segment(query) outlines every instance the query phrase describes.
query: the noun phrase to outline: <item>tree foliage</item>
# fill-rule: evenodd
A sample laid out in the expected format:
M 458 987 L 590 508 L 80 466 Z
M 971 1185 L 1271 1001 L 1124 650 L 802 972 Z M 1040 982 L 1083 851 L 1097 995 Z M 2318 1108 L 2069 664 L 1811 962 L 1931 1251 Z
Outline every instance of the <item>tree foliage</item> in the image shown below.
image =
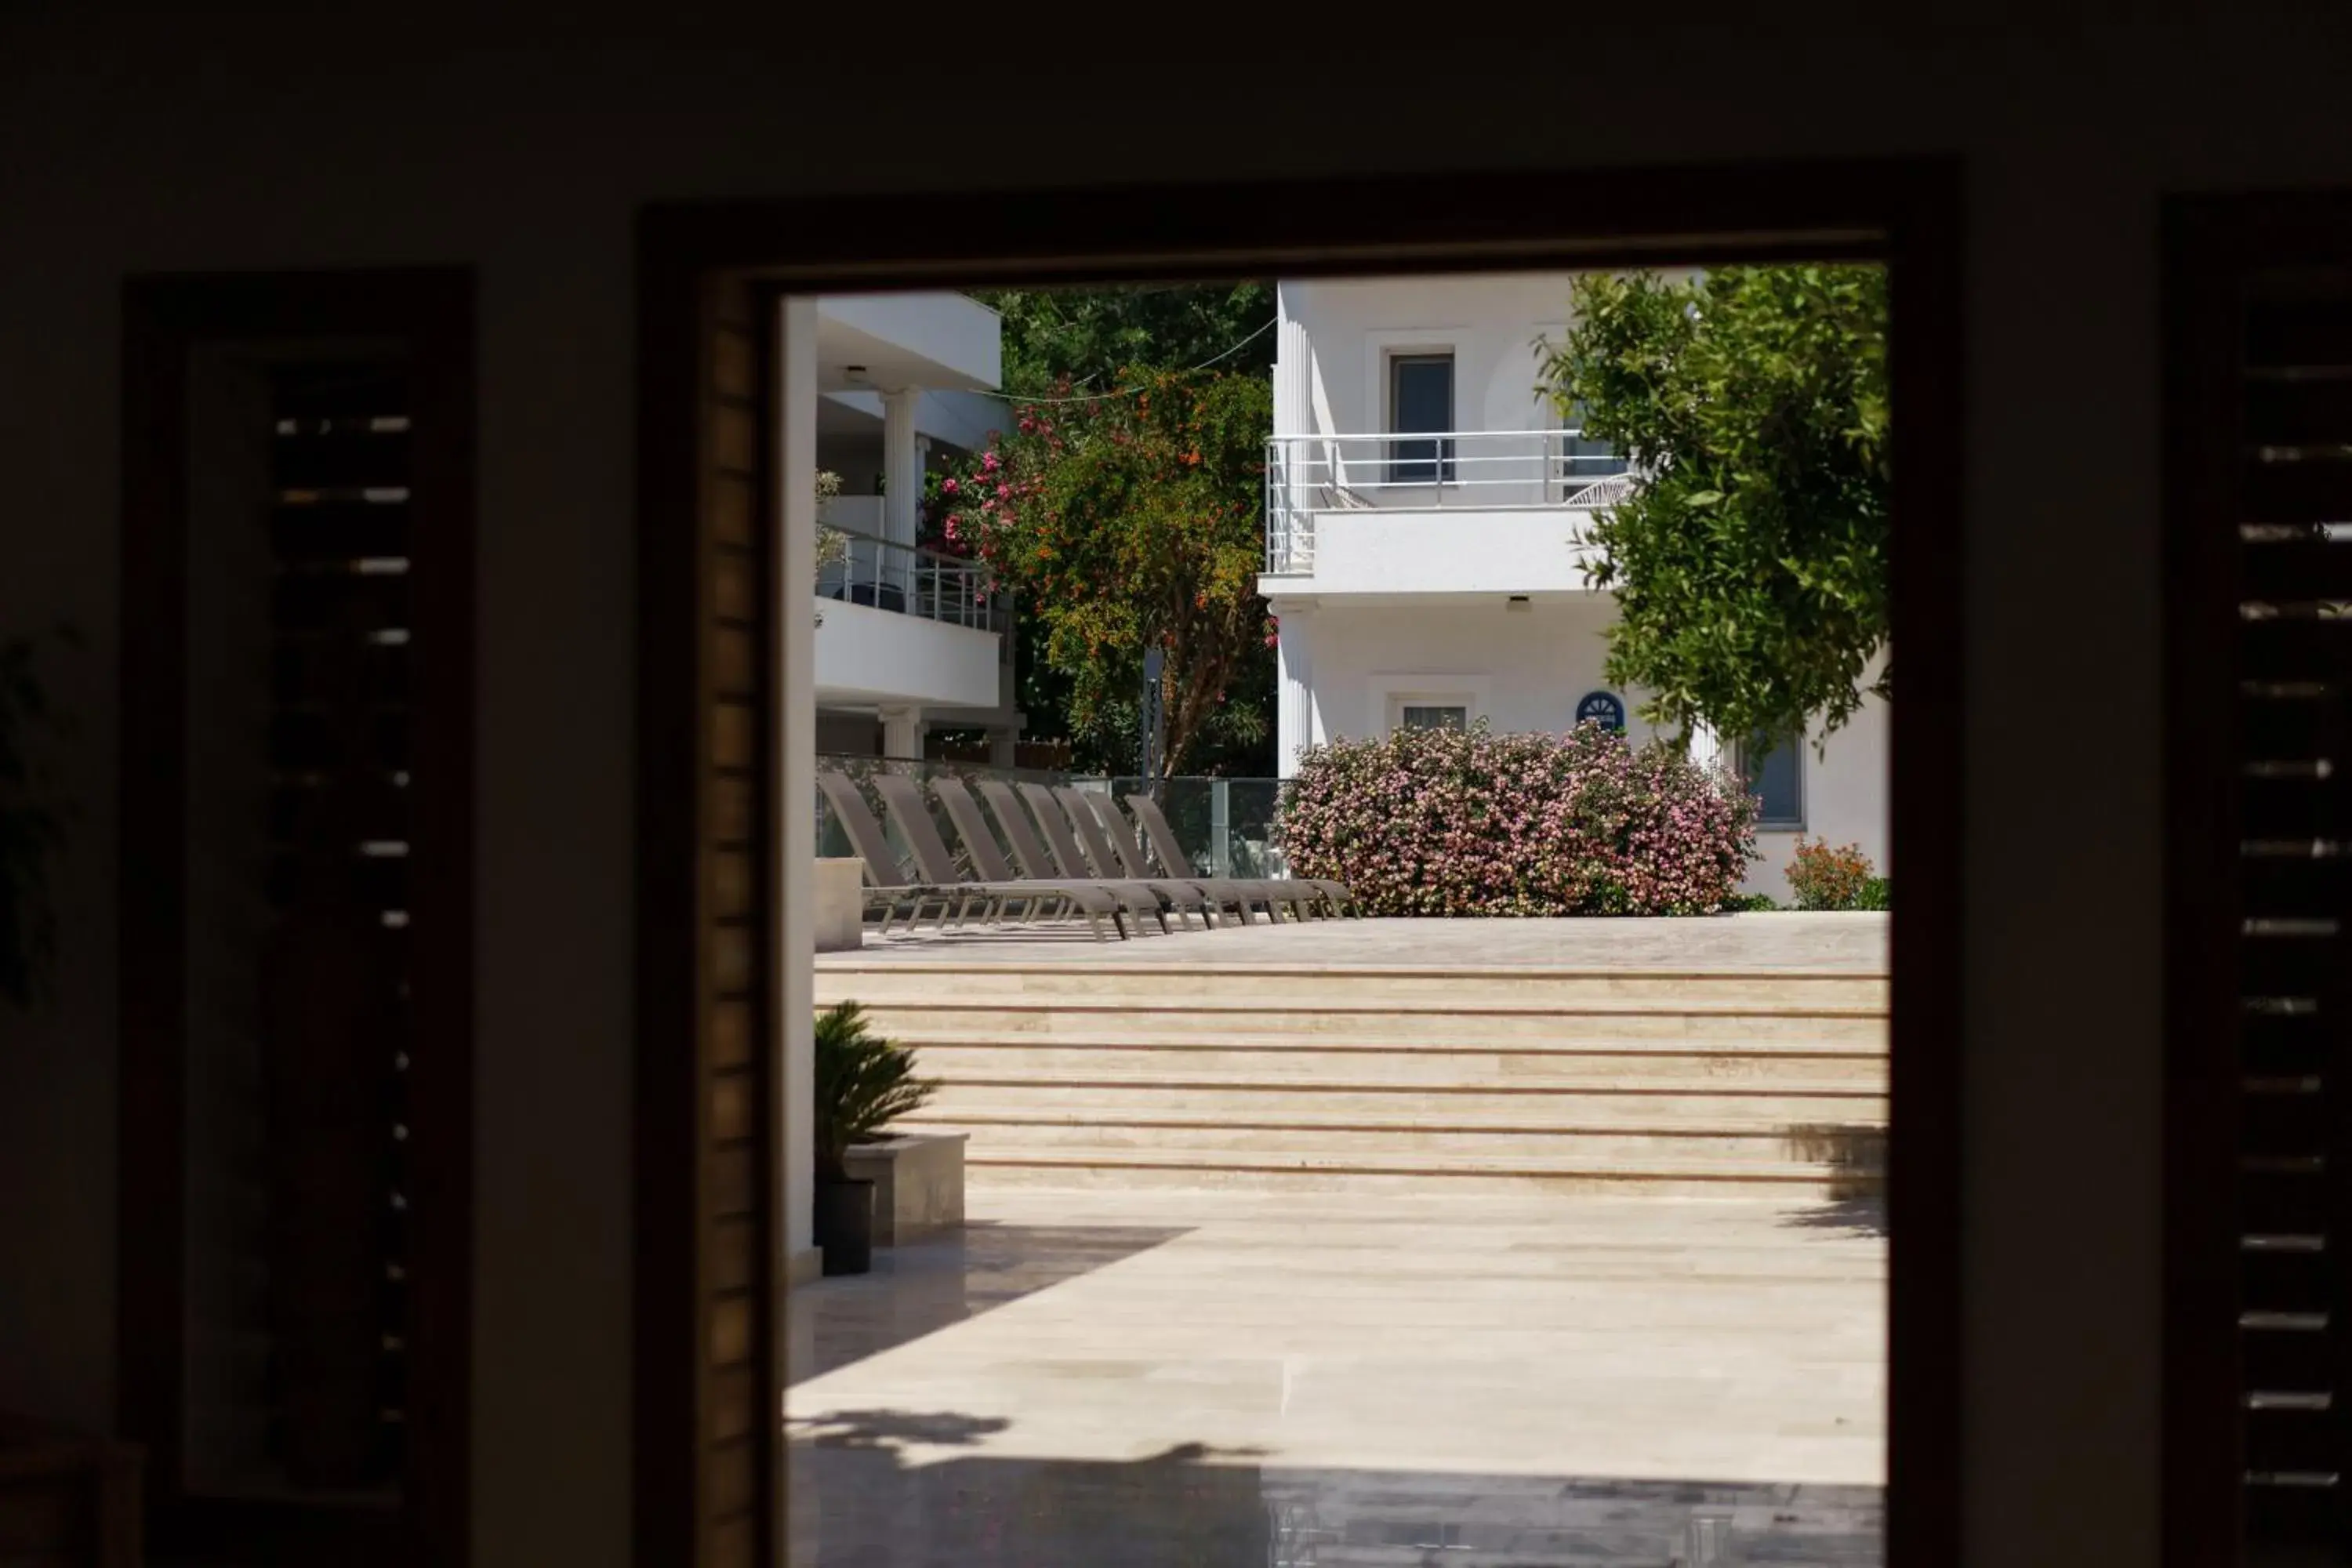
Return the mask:
M 1654 693 L 1641 710 L 1651 721 L 1738 737 L 1829 733 L 1853 716 L 1864 697 L 1863 678 L 1888 637 L 1888 409 L 1884 269 L 1860 266 L 1774 266 L 1716 269 L 1685 283 L 1645 274 L 1582 276 L 1572 286 L 1574 327 L 1545 355 L 1545 382 L 1566 419 L 1628 457 L 1639 479 L 1631 498 L 1594 518 L 1590 581 L 1616 592 L 1621 614 L 1609 634 L 1608 678 Z M 1887 696 L 1891 675 L 1883 668 L 1869 692 Z
M 1002 321 L 1003 385 L 1014 409 L 1049 417 L 1078 405 L 1051 399 L 1104 399 L 1155 374 L 1188 371 L 1213 361 L 1215 374 L 1268 376 L 1275 353 L 1273 287 L 1264 282 L 982 291 L 976 296 L 999 311 Z M 1118 663 L 1098 669 L 1089 658 L 1074 664 L 1057 656 L 1039 604 L 1026 594 L 1015 599 L 1014 638 L 1018 698 L 1034 734 L 1068 738 L 1075 766 L 1118 773 L 1135 767 L 1140 723 L 1140 658 L 1106 652 Z M 1195 772 L 1263 773 L 1272 771 L 1274 658 L 1270 646 L 1250 648 L 1227 685 L 1226 698 L 1185 763 Z M 954 551 L 962 546 L 943 535 L 942 521 L 958 510 L 933 477 L 925 506 L 934 545 Z M 946 476 L 968 481 L 978 460 Z M 1090 692 L 1082 702 L 1076 690 L 1082 681 Z
M 1257 742 L 1266 732 L 1265 702 L 1229 702 L 1236 679 L 1265 662 L 1269 626 L 1255 584 L 1262 550 L 1263 445 L 1271 423 L 1271 384 L 1256 374 L 1182 373 L 1126 366 L 1117 373 L 1133 395 L 1023 407 L 1013 432 L 999 436 L 967 474 L 942 481 L 943 530 L 952 542 L 977 551 L 1035 617 L 1044 661 L 1066 678 L 1073 731 L 1100 731 L 1108 721 L 1125 717 L 1129 746 L 1146 649 L 1163 647 L 1164 772 L 1181 773 L 1216 745 Z
M 1216 359 L 1218 371 L 1271 374 L 1276 338 L 1265 329 L 1276 314 L 1272 287 L 1260 281 L 1226 285 L 1183 285 L 1081 289 L 1003 289 L 980 292 L 976 297 L 997 310 L 1002 321 L 1003 389 L 1012 398 L 1106 392 L 1119 384 L 1121 369 L 1187 370 Z

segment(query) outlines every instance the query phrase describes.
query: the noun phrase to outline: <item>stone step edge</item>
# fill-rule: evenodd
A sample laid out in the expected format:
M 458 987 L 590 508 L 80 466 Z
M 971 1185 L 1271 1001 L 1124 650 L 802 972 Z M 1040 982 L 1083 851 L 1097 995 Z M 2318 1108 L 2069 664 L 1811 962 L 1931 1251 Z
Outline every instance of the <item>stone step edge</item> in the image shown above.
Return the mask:
M 817 959 L 814 971 L 820 978 L 834 974 L 1020 975 L 1058 978 L 1227 976 L 1317 978 L 1334 976 L 1351 981 L 1378 977 L 1413 979 L 1517 979 L 1585 981 L 1742 983 L 1782 981 L 1888 984 L 1892 971 L 1819 969 L 1664 969 L 1527 965 L 1388 965 L 1384 964 L 1229 962 L 1224 963 L 1107 960 L 1046 963 L 994 963 L 984 960 L 877 960 L 832 955 Z
M 1277 1120 L 1211 1117 L 1199 1112 L 1178 1116 L 1150 1116 L 1124 1112 L 1115 1115 L 991 1114 L 983 1112 L 905 1116 L 892 1125 L 950 1131 L 984 1128 L 1118 1129 L 1135 1131 L 1166 1131 L 1454 1134 L 1482 1136 L 1718 1138 L 1794 1140 L 1813 1134 L 1848 1134 L 1885 1137 L 1889 1124 L 1872 1121 L 1819 1126 L 1775 1118 L 1688 1120 L 1535 1124 L 1508 1121 L 1403 1120 L 1365 1120 L 1348 1112 L 1334 1120 L 1301 1115 Z
M 1887 1100 L 1888 1088 L 1769 1079 L 1742 1080 L 1735 1087 L 1716 1087 L 1721 1080 L 1704 1079 L 1651 1080 L 1639 1083 L 1501 1084 L 1329 1081 L 1303 1077 L 1276 1079 L 1170 1079 L 1146 1077 L 1100 1078 L 975 1077 L 959 1074 L 945 1079 L 947 1089 L 1148 1091 L 1216 1093 L 1350 1093 L 1408 1096 L 1473 1094 L 1539 1097 L 1599 1096 L 1635 1099 L 1667 1097 Z
M 1063 1150 L 1024 1154 L 999 1152 L 970 1154 L 966 1166 L 983 1169 L 1079 1169 L 1183 1173 L 1433 1177 L 1454 1179 L 1559 1179 L 1627 1183 L 1685 1181 L 1728 1185 L 1752 1184 L 1819 1185 L 1830 1178 L 1873 1184 L 1884 1178 L 1880 1171 L 1808 1164 L 1722 1165 L 1662 1163 L 1597 1165 L 1500 1165 L 1464 1166 L 1427 1163 L 1370 1163 L 1358 1159 L 1303 1160 L 1283 1163 L 1249 1160 L 1147 1159 Z
M 1889 1019 L 1892 1011 L 1885 1005 L 1706 1005 L 1662 1000 L 1654 1005 L 1506 1005 L 1416 999 L 1360 1004 L 1276 999 L 1104 999 L 977 994 L 960 998 L 918 997 L 864 998 L 818 995 L 820 1007 L 845 1000 L 860 1000 L 869 1012 L 1020 1011 L 1062 1015 L 1108 1013 L 1120 1015 L 1261 1015 L 1558 1017 L 1647 1017 Z
M 1328 1041 L 1311 1034 L 1117 1037 L 1030 1030 L 984 1033 L 908 1031 L 885 1026 L 890 1038 L 911 1047 L 992 1050 L 1042 1049 L 1116 1052 L 1208 1052 L 1324 1053 L 1384 1056 L 1409 1054 L 1435 1058 L 1454 1055 L 1495 1055 L 1583 1058 L 1689 1058 L 1778 1060 L 1810 1059 L 1887 1062 L 1890 1054 L 1886 1046 L 1826 1049 L 1828 1042 L 1801 1042 L 1801 1048 L 1775 1049 L 1748 1046 L 1696 1045 L 1669 1036 L 1638 1037 L 1570 1045 L 1547 1044 L 1538 1037 L 1506 1037 L 1452 1045 L 1431 1045 L 1426 1039 L 1404 1036 L 1386 1040 L 1340 1035 Z

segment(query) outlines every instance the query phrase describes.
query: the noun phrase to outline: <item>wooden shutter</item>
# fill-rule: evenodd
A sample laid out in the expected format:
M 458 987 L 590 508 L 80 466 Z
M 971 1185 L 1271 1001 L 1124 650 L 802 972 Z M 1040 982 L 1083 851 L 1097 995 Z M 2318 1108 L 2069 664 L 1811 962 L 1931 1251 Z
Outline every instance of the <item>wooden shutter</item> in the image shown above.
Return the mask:
M 268 1172 L 268 1333 L 276 1352 L 273 1452 L 299 1487 L 354 1489 L 389 1482 L 404 1468 L 407 1372 L 406 1300 L 415 1261 L 410 1247 L 409 1075 L 419 1048 L 410 1018 L 411 566 L 408 390 L 398 363 L 327 362 L 279 366 L 274 374 L 270 764 L 268 889 L 287 963 L 264 966 L 267 989 L 298 994 L 264 1016 L 287 1023 L 285 1039 L 265 1027 L 262 1058 Z M 322 896 L 304 860 L 341 872 Z M 331 1462 L 312 1451 L 323 1437 L 353 1452 Z
M 124 288 L 121 859 L 120 1390 L 121 1431 L 146 1447 L 151 1531 L 163 1556 L 245 1561 L 298 1537 L 319 1561 L 463 1563 L 470 1553 L 475 611 L 473 277 L 463 268 L 136 279 Z
M 638 1131 L 638 1561 L 733 1568 L 771 1561 L 780 1398 L 772 1307 L 776 1280 L 774 933 L 769 851 L 776 732 L 770 565 L 768 351 L 754 289 L 739 280 L 704 279 L 681 284 L 692 313 L 693 371 L 684 386 L 657 374 L 649 382 L 647 424 L 691 435 L 696 514 L 646 532 L 640 574 L 646 598 L 641 667 L 643 861 Z M 663 447 L 654 468 L 688 454 Z
M 2352 1542 L 2352 209 L 2334 201 L 2273 201 L 2185 204 L 2171 215 L 2168 248 L 2168 1379 L 2165 1441 L 2168 1561 L 2183 1565 L 2337 1562 Z

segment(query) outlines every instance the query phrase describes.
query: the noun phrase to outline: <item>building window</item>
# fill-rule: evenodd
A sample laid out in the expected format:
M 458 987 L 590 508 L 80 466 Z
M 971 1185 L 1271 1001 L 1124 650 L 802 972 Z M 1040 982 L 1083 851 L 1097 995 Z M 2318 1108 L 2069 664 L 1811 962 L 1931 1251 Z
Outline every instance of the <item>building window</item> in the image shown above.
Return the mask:
M 1439 730 L 1462 731 L 1468 727 L 1472 706 L 1466 699 L 1456 697 L 1395 698 L 1391 700 L 1391 731 L 1419 730 Z
M 1427 438 L 1391 440 L 1389 483 L 1400 485 L 1426 485 L 1454 480 L 1454 443 L 1437 437 L 1454 431 L 1454 357 L 1452 353 L 1398 354 L 1389 360 L 1390 430 L 1392 436 L 1412 437 L 1426 431 Z
M 1748 786 L 1760 803 L 1758 826 L 1768 829 L 1801 829 L 1805 826 L 1802 795 L 1802 738 L 1774 742 L 1759 738 L 1741 749 L 1742 769 Z

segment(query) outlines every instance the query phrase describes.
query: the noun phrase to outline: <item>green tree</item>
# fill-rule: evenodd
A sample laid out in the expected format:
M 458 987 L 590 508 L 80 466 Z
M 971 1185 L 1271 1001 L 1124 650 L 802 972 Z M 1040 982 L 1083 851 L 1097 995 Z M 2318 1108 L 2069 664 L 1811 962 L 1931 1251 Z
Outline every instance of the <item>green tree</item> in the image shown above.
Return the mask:
M 1121 369 L 1184 370 L 1215 359 L 1217 370 L 1270 374 L 1275 349 L 1273 288 L 1261 281 L 1226 285 L 1179 285 L 1076 289 L 1002 289 L 979 292 L 976 297 L 998 311 L 1002 321 L 1003 389 L 1013 398 L 1104 393 L 1117 386 Z
M 1002 318 L 1003 386 L 1015 412 L 1049 417 L 1114 397 L 1156 374 L 1207 365 L 1218 374 L 1270 377 L 1276 345 L 1272 284 L 1245 283 L 983 290 L 975 294 Z M 1033 735 L 1067 737 L 1076 767 L 1116 773 L 1134 769 L 1139 741 L 1141 659 L 1107 648 L 1098 656 L 1122 661 L 1098 671 L 1054 652 L 1052 629 L 1034 591 L 1016 596 L 1013 629 L 1017 693 Z M 1187 765 L 1196 772 L 1267 773 L 1273 770 L 1275 661 L 1272 647 L 1263 642 L 1248 649 L 1227 685 L 1227 699 L 1190 754 Z M 936 546 L 957 551 L 966 543 L 947 536 L 943 520 L 959 510 L 934 476 L 925 505 Z M 943 476 L 967 485 L 978 476 L 978 458 Z M 1258 439 L 1271 433 L 1270 413 Z
M 1271 420 L 1271 384 L 1259 374 L 1125 368 L 1117 373 L 1129 395 L 1026 406 L 966 474 L 941 481 L 942 528 L 951 542 L 976 550 L 1018 595 L 1038 627 L 1043 662 L 1067 679 L 1073 734 L 1101 734 L 1126 722 L 1123 750 L 1093 761 L 1115 769 L 1132 766 L 1135 709 L 1146 649 L 1163 648 L 1164 773 L 1183 773 L 1216 748 L 1262 744 L 1266 736 L 1268 621 L 1255 584 L 1262 551 L 1263 446 Z M 1244 677 L 1261 686 L 1255 703 L 1229 700 Z
M 1866 669 L 1888 641 L 1888 423 L 1885 270 L 1873 266 L 1804 266 L 1725 268 L 1683 282 L 1645 274 L 1582 276 L 1572 285 L 1573 328 L 1545 353 L 1545 383 L 1566 419 L 1630 458 L 1637 481 L 1630 498 L 1594 517 L 1589 580 L 1616 592 L 1621 614 L 1610 631 L 1607 672 L 1612 682 L 1651 690 L 1643 716 L 1685 730 L 1703 723 L 1724 736 L 1791 737 L 1836 730 L 1859 708 Z M 1892 671 L 1883 668 L 1868 693 L 1888 696 Z

